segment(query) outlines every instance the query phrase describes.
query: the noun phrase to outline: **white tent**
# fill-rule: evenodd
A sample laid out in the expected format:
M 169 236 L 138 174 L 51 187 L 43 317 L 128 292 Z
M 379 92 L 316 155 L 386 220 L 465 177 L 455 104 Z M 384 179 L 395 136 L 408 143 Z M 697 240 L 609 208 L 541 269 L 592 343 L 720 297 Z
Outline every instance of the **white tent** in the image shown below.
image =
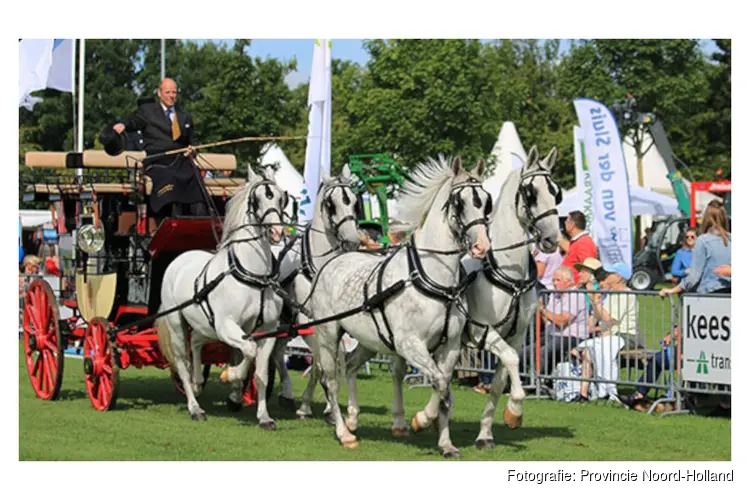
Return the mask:
M 632 216 L 647 215 L 679 215 L 680 213 L 675 199 L 666 196 L 632 184 L 630 187 L 631 211 Z M 582 191 L 574 189 L 563 192 L 563 201 L 557 207 L 560 216 L 565 216 L 570 212 L 576 210 L 582 210 L 584 205 L 584 196 Z
M 675 199 L 674 191 L 671 182 L 667 177 L 668 171 L 664 160 L 654 144 L 652 146 L 652 140 L 649 134 L 644 134 L 643 148 L 648 150 L 642 159 L 643 165 L 643 187 L 662 195 Z M 628 142 L 624 141 L 622 146 L 627 168 L 629 181 L 632 186 L 638 184 L 637 169 L 637 158 L 635 150 Z M 696 197 L 696 211 L 702 211 L 709 202 L 717 196 L 707 192 L 697 192 Z M 683 180 L 687 193 L 690 193 L 690 182 L 684 179 Z
M 277 168 L 275 174 L 275 179 L 278 185 L 292 196 L 299 199 L 301 192 L 304 187 L 304 178 L 294 167 L 279 146 L 275 143 L 271 143 L 261 157 L 261 165 L 271 165 Z
M 23 229 L 34 229 L 45 225 L 46 224 L 52 224 L 52 216 L 50 210 L 19 210 L 19 215 Z
M 497 202 L 502 185 L 512 170 L 522 167 L 526 160 L 527 156 L 519 137 L 516 128 L 512 122 L 504 122 L 497 140 L 490 154 L 496 157 L 496 163 L 492 176 L 486 179 L 483 184 L 484 189 L 492 196 L 493 201 Z

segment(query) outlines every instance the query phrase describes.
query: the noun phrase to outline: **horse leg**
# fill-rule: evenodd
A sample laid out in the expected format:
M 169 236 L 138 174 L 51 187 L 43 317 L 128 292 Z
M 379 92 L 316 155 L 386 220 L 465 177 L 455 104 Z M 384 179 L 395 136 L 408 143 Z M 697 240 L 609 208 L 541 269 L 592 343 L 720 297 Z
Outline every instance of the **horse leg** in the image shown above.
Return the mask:
M 394 391 L 394 396 L 392 410 L 393 425 L 392 426 L 392 435 L 395 437 L 404 437 L 409 435 L 405 420 L 405 412 L 403 400 L 403 383 L 406 373 L 406 362 L 399 356 L 392 356 L 392 375 Z
M 284 353 L 290 338 L 277 339 L 274 347 L 273 358 L 276 368 L 279 374 L 280 383 L 279 402 L 280 406 L 287 410 L 294 411 L 296 405 L 294 399 L 291 377 L 284 361 Z
M 216 332 L 218 339 L 231 347 L 238 349 L 242 352 L 243 358 L 238 365 L 229 367 L 223 371 L 220 376 L 220 381 L 223 383 L 243 382 L 249 370 L 250 365 L 257 355 L 258 347 L 255 341 L 247 340 L 243 338 L 245 333 L 239 325 L 230 319 L 216 322 Z
M 255 381 L 258 394 L 257 415 L 260 427 L 264 429 L 276 430 L 276 424 L 270 416 L 267 410 L 266 397 L 266 389 L 268 382 L 268 367 L 275 344 L 276 339 L 272 337 L 258 340 L 258 354 L 256 358 L 255 371 Z
M 197 398 L 202 393 L 204 381 L 202 371 L 202 350 L 206 342 L 205 336 L 197 335 L 191 336 L 192 364 L 192 370 L 193 374 L 192 378 L 193 382 L 193 391 Z
M 438 445 L 442 452 L 445 458 L 456 458 L 460 457 L 460 452 L 458 448 L 453 445 L 450 437 L 449 424 L 452 413 L 453 399 L 449 384 L 439 402 L 438 427 L 438 432 L 439 436 Z M 446 379 L 450 380 L 452 374 L 460 353 L 460 337 L 451 345 L 447 345 L 438 351 L 436 355 L 437 366 L 442 372 Z
M 308 373 L 308 383 L 302 395 L 300 407 L 296 412 L 296 416 L 301 419 L 309 418 L 313 416 L 311 407 L 316 385 L 321 379 L 321 371 L 319 367 L 319 359 L 317 335 L 307 335 L 302 337 L 312 354 L 313 361 L 310 369 Z M 302 324 L 311 320 L 302 313 L 299 313 L 298 323 Z
M 337 363 L 338 359 L 339 338 L 338 331 L 339 326 L 336 321 L 319 326 L 316 335 L 319 335 L 318 343 L 319 347 L 318 351 L 320 365 L 327 382 L 327 398 L 331 407 L 331 415 L 335 423 L 336 433 L 337 437 L 345 448 L 356 448 L 358 445 L 356 437 L 349 431 L 344 422 L 338 403 L 339 390 L 338 369 Z
M 187 347 L 180 319 L 175 315 L 170 315 L 173 317 L 166 317 L 165 324 L 169 331 L 174 358 L 173 365 L 179 376 L 182 383 L 187 401 L 188 410 L 192 420 L 201 421 L 206 419 L 206 413 L 200 406 L 193 391 L 189 367 L 189 359 L 187 353 Z M 194 334 L 193 339 L 198 335 Z
M 430 400 L 426 407 L 412 418 L 411 425 L 413 431 L 418 432 L 432 424 L 438 417 L 438 406 L 440 399 L 448 388 L 448 380 L 437 366 L 433 360 L 426 346 L 416 338 L 405 338 L 400 346 L 399 352 L 405 360 L 407 362 L 418 369 L 431 380 L 433 389 Z
M 348 381 L 348 385 L 349 389 L 348 398 L 347 417 L 345 421 L 347 427 L 351 432 L 355 432 L 358 427 L 359 403 L 358 405 L 356 378 L 359 368 L 373 356 L 374 352 L 358 344 L 354 351 L 344 356 L 345 375 Z
M 504 419 L 509 428 L 515 428 L 521 425 L 523 413 L 523 400 L 525 396 L 520 379 L 519 368 L 519 359 L 517 351 L 512 347 L 495 331 L 491 329 L 487 339 L 487 348 L 500 359 L 497 366 L 488 400 L 480 421 L 480 430 L 475 442 L 476 446 L 481 449 L 494 447 L 494 439 L 492 431 L 494 416 L 500 396 L 506 385 L 508 375 L 510 375 L 511 387 L 511 393 L 505 412 Z
M 232 388 L 227 400 L 227 405 L 230 412 L 237 412 L 241 411 L 244 403 L 244 380 L 237 380 L 231 382 Z M 238 366 L 243 361 L 244 356 L 241 350 L 233 348 L 230 352 L 230 366 Z

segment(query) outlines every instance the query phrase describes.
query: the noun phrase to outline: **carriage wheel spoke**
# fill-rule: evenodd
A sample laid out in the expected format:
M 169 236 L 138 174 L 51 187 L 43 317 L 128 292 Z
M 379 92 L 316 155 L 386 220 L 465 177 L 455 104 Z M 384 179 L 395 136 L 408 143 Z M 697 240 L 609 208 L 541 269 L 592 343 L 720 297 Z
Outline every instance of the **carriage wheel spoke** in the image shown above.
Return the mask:
M 31 371 L 32 376 L 36 378 L 37 377 L 39 376 L 39 371 L 41 364 L 41 355 L 37 355 L 36 359 L 34 360 L 32 354 L 31 358 L 33 363 L 33 367 Z
M 53 376 L 51 363 L 49 359 L 49 355 L 48 351 L 43 351 L 44 361 L 44 368 L 45 376 L 47 383 L 47 392 L 53 390 L 54 386 L 54 376 Z

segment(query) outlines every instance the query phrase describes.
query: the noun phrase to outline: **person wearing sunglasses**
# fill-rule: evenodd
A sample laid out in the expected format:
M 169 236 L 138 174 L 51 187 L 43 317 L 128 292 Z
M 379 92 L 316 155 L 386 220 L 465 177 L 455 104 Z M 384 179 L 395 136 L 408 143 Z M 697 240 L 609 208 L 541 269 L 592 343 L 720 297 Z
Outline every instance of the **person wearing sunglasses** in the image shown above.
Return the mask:
M 684 246 L 677 251 L 671 267 L 672 277 L 681 279 L 685 278 L 690 271 L 693 249 L 696 241 L 697 235 L 696 229 L 691 227 L 685 232 Z

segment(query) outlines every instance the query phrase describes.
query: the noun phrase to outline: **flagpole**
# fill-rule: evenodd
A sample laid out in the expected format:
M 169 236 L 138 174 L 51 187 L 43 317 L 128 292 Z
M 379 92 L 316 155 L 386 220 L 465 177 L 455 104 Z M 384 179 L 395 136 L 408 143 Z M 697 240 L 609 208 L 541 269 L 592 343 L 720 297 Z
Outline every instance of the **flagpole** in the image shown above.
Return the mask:
M 72 146 L 75 150 L 77 143 L 77 132 L 76 125 L 77 127 L 76 114 L 76 97 L 75 82 L 76 56 L 77 49 L 76 48 L 76 39 L 73 39 L 73 55 L 71 61 L 72 68 L 71 69 L 71 75 L 73 75 L 73 83 L 71 91 L 72 93 L 72 113 L 74 129 L 73 130 L 73 144 Z
M 162 81 L 165 77 L 165 39 L 161 39 L 161 79 Z
M 84 142 L 83 129 L 84 131 L 84 100 L 85 58 L 85 39 L 80 39 L 79 62 L 78 95 L 78 112 L 77 137 L 76 152 L 83 152 Z M 76 175 L 80 178 L 82 177 L 82 168 L 78 168 L 76 171 Z

